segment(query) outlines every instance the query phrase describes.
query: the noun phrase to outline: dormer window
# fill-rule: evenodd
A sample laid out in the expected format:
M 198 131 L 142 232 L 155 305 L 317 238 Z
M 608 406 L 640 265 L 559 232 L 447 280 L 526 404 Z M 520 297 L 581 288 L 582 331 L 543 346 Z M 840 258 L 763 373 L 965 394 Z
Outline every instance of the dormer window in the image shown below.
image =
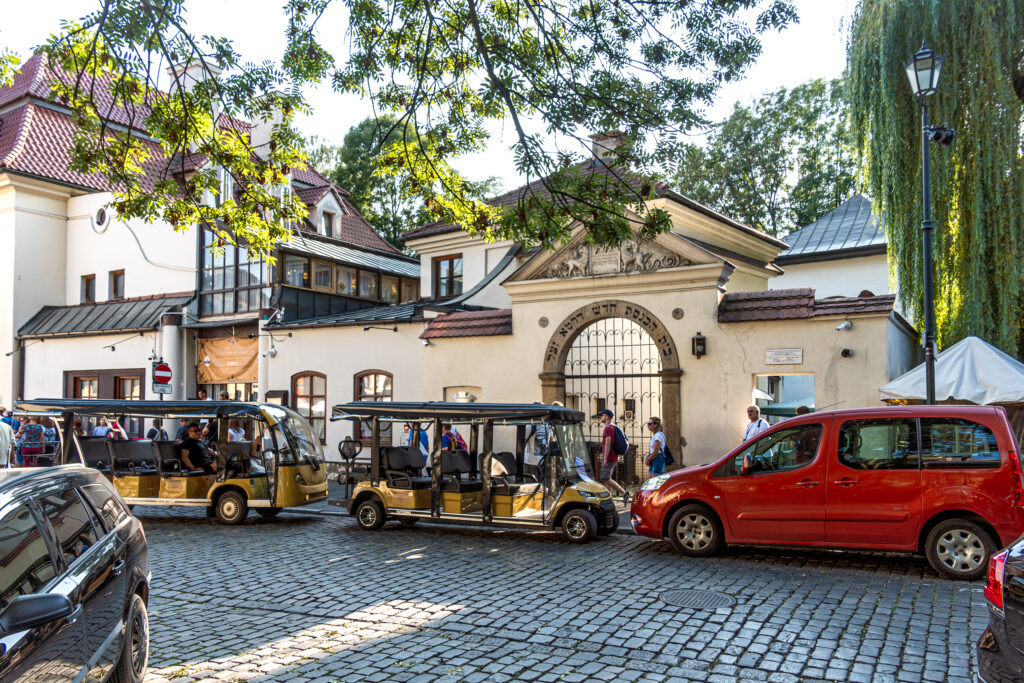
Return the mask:
M 319 234 L 330 237 L 334 236 L 335 214 L 328 211 L 322 211 L 319 229 Z

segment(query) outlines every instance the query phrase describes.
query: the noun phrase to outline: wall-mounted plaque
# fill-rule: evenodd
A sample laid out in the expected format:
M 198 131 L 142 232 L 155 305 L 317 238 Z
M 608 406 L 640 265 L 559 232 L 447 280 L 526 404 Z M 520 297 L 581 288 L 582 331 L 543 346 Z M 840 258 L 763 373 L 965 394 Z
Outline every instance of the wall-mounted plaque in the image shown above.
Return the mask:
M 765 354 L 765 364 L 770 365 L 803 364 L 803 348 L 780 348 L 778 349 L 766 349 Z

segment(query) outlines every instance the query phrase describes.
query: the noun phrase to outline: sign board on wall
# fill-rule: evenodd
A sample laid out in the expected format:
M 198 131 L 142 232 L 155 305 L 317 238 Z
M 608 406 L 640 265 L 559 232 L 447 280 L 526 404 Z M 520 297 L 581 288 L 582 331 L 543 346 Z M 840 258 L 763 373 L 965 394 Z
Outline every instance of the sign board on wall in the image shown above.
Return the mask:
M 765 354 L 765 364 L 770 365 L 803 364 L 803 348 L 780 348 L 778 349 L 766 349 Z

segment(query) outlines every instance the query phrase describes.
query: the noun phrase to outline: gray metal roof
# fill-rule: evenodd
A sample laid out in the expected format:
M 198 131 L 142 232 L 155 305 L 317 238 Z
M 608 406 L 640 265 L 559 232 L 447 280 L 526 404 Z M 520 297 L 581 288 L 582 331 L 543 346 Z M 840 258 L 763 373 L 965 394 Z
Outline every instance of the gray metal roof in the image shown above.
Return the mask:
M 856 250 L 869 250 L 873 247 L 880 251 L 887 244 L 884 230 L 878 217 L 872 214 L 870 200 L 858 194 L 812 223 L 782 238 L 791 247 L 775 260 L 781 263 L 793 260 L 813 260 L 817 257 L 839 256 L 841 252 Z
M 178 295 L 67 306 L 45 306 L 19 329 L 19 336 L 26 337 L 112 333 L 155 329 L 159 322 L 160 315 L 166 312 L 178 310 L 189 302 L 193 295 Z
M 280 244 L 281 249 L 291 252 L 373 269 L 412 278 L 420 278 L 420 265 L 418 261 L 407 258 L 389 256 L 379 253 L 356 249 L 307 237 L 300 233 L 293 236 L 290 242 Z
M 423 304 L 411 303 L 380 306 L 336 314 L 296 320 L 285 323 L 275 323 L 268 326 L 275 327 L 284 327 L 318 325 L 331 325 L 349 323 L 384 321 L 394 321 L 408 320 L 418 317 L 418 310 Z

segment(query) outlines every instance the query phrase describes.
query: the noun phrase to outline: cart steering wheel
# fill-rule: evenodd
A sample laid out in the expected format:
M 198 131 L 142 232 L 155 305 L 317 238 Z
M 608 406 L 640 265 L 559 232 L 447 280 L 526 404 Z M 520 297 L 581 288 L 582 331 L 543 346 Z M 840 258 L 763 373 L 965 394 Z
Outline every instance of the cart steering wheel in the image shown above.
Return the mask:
M 363 445 L 361 441 L 355 441 L 350 437 L 346 437 L 338 442 L 338 450 L 343 459 L 351 463 L 355 458 L 363 449 Z

